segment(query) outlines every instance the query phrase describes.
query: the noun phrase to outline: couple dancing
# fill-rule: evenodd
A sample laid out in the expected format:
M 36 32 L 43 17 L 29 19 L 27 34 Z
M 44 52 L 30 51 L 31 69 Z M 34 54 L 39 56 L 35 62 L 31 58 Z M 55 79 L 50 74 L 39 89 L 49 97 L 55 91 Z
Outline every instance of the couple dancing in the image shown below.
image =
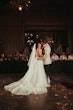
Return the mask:
M 25 95 L 36 94 L 34 95 L 38 94 L 42 94 L 47 93 L 47 87 L 50 87 L 50 77 L 46 75 L 45 71 L 48 64 L 49 62 L 49 64 L 51 63 L 50 54 L 50 48 L 47 42 L 37 42 L 39 43 L 35 43 L 33 46 L 32 50 L 28 63 L 29 68 L 28 69 L 24 76 L 19 80 L 8 85 L 5 85 L 4 88 L 6 91 L 10 91 L 13 95 Z M 44 56 L 42 53 L 43 53 L 42 50 L 42 45 L 43 45 L 45 52 Z M 44 70 L 44 65 L 45 63 L 46 65 L 45 69 Z M 47 55 L 49 54 L 49 56 L 45 56 Z M 43 63 L 44 61 L 44 64 Z

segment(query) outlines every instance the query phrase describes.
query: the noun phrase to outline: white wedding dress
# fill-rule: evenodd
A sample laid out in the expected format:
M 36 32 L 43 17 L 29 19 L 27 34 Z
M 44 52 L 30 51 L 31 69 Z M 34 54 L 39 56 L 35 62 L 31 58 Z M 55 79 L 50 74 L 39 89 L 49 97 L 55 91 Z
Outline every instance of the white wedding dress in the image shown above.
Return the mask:
M 34 44 L 31 55 L 30 56 L 29 63 L 28 61 L 29 69 L 28 70 L 23 77 L 19 80 L 8 85 L 6 85 L 5 84 L 4 89 L 11 92 L 12 94 L 17 95 L 25 95 L 36 94 L 40 94 L 47 93 L 47 87 L 51 86 L 50 85 L 50 79 L 48 75 L 48 79 L 45 73 L 43 62 L 43 60 L 38 60 L 37 57 L 38 57 L 36 53 L 36 49 L 36 44 Z M 35 55 L 35 53 L 36 54 L 36 58 Z

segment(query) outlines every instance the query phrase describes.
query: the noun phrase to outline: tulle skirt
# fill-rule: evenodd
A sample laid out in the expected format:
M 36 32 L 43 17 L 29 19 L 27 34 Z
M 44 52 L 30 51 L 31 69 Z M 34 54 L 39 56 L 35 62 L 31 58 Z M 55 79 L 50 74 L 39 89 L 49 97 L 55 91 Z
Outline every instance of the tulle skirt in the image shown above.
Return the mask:
M 33 61 L 31 65 L 30 65 L 28 70 L 23 77 L 19 80 L 8 85 L 6 85 L 5 84 L 4 89 L 11 92 L 12 94 L 17 95 L 25 95 L 36 94 L 40 94 L 47 93 L 47 87 L 50 87 L 50 80 L 49 75 L 47 79 L 47 77 L 44 69 L 43 61 L 41 60 L 37 60 L 37 58 L 34 62 Z

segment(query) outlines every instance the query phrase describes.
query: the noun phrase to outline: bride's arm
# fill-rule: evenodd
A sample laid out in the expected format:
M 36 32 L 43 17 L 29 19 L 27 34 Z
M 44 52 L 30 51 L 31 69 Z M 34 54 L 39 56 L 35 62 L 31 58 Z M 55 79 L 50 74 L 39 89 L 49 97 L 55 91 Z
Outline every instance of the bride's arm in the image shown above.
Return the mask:
M 37 52 L 38 56 L 38 60 L 42 60 L 43 58 L 42 49 L 38 49 Z

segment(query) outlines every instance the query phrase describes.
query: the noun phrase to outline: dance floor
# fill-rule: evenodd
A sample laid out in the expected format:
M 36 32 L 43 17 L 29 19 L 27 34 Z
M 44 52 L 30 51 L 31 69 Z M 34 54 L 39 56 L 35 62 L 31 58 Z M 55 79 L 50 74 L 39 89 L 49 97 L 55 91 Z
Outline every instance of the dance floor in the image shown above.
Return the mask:
M 64 73 L 58 73 L 50 74 L 51 80 L 51 86 L 52 87 L 48 88 L 48 93 L 40 95 L 35 95 L 31 94 L 33 95 L 23 96 L 14 96 L 10 93 L 6 91 L 3 89 L 4 85 L 8 84 L 17 80 L 21 78 L 24 75 L 21 73 L 14 74 L 2 73 L 4 74 L 0 74 L 0 110 L 73 110 L 73 76 L 69 75 L 67 75 Z

